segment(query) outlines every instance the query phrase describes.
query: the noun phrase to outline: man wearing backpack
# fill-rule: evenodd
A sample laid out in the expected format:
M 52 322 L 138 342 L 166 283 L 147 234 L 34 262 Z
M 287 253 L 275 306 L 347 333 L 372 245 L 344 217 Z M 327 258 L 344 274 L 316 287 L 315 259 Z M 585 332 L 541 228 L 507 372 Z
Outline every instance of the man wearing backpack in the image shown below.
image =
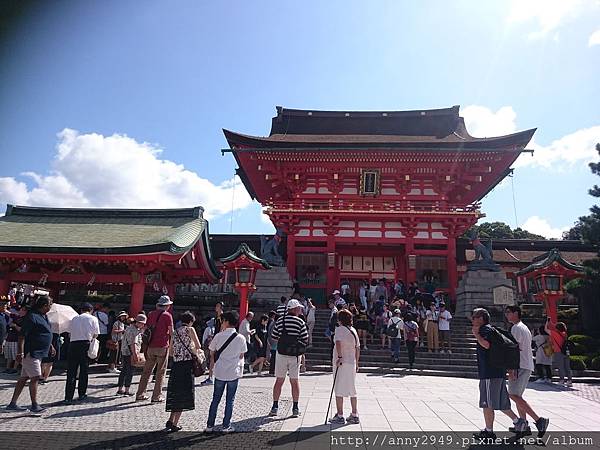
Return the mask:
M 156 309 L 149 314 L 146 325 L 146 329 L 142 337 L 144 342 L 147 346 L 146 355 L 146 360 L 140 380 L 136 396 L 136 401 L 149 400 L 145 394 L 149 378 L 155 367 L 157 367 L 156 378 L 151 401 L 153 403 L 160 403 L 165 401 L 161 394 L 164 377 L 166 373 L 169 347 L 171 337 L 173 329 L 173 319 L 168 310 L 173 303 L 167 295 L 163 295 L 159 299 L 156 305 Z
M 299 417 L 299 408 L 298 404 L 299 396 L 299 385 L 300 357 L 305 351 L 308 341 L 308 331 L 305 323 L 299 316 L 302 311 L 302 305 L 297 299 L 291 299 L 287 305 L 287 313 L 278 319 L 273 327 L 272 338 L 277 341 L 277 351 L 275 365 L 275 372 L 276 380 L 273 389 L 273 404 L 269 416 L 276 416 L 278 412 L 278 402 L 286 375 L 289 376 L 293 400 L 292 417 Z
M 480 395 L 479 400 L 479 407 L 482 408 L 485 421 L 485 429 L 473 435 L 477 439 L 496 440 L 496 435 L 493 431 L 493 426 L 495 415 L 495 410 L 499 410 L 511 418 L 514 424 L 518 419 L 512 410 L 505 382 L 506 369 L 497 367 L 490 364 L 490 349 L 492 345 L 494 330 L 491 326 L 489 312 L 483 308 L 476 308 L 472 314 L 472 333 L 477 340 L 477 355 L 479 386 Z
M 394 312 L 394 316 L 390 320 L 386 332 L 390 338 L 391 342 L 392 358 L 394 363 L 398 363 L 400 358 L 400 350 L 402 338 L 402 332 L 404 328 L 404 322 L 401 316 L 401 310 L 397 308 Z
M 519 414 L 519 418 L 512 431 L 522 430 L 519 436 L 527 436 L 532 434 L 526 418 L 527 414 L 533 419 L 538 431 L 538 437 L 542 438 L 548 427 L 549 419 L 538 416 L 526 400 L 523 399 L 523 395 L 534 367 L 532 348 L 532 338 L 531 333 L 527 326 L 521 321 L 521 308 L 516 305 L 510 305 L 505 308 L 505 315 L 508 321 L 512 324 L 511 333 L 519 344 L 520 356 L 519 370 L 510 370 L 508 385 L 508 391 L 510 398 L 515 404 Z

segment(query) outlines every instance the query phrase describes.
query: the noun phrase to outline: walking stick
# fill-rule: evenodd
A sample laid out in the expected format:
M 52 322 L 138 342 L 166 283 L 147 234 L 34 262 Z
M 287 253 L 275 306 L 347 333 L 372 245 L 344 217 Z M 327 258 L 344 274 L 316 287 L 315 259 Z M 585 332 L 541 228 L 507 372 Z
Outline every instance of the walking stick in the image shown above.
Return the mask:
M 337 363 L 334 372 L 334 379 L 331 392 L 326 415 L 325 420 L 325 425 L 327 425 L 328 418 L 330 409 L 336 380 L 338 368 Z

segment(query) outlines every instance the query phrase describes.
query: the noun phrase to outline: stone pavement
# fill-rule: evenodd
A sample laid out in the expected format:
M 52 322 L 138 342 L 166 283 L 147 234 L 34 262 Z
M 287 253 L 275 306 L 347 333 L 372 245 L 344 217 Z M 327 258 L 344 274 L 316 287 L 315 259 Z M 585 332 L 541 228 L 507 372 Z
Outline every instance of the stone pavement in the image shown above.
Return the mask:
M 285 384 L 280 405 L 280 416 L 275 418 L 266 417 L 271 405 L 271 389 L 274 379 L 270 377 L 245 376 L 240 382 L 236 398 L 233 424 L 238 431 L 296 431 L 327 432 L 331 430 L 362 433 L 367 431 L 392 432 L 414 431 L 471 432 L 480 429 L 483 423 L 481 410 L 477 407 L 478 389 L 477 380 L 409 375 L 390 375 L 358 374 L 357 383 L 361 423 L 357 425 L 333 426 L 324 424 L 332 380 L 332 375 L 314 372 L 302 375 L 300 407 L 302 414 L 298 419 L 289 417 L 291 406 L 289 383 Z M 168 416 L 163 404 L 151 404 L 147 402 L 135 402 L 132 397 L 118 397 L 114 395 L 117 376 L 110 374 L 90 374 L 89 401 L 68 406 L 50 406 L 63 398 L 65 375 L 53 376 L 48 384 L 40 387 L 39 400 L 48 408 L 41 417 L 31 417 L 24 413 L 1 412 L 2 431 L 74 431 L 155 432 L 162 429 Z M 598 392 L 598 386 L 591 387 L 575 384 L 572 392 L 545 385 L 530 384 L 525 396 L 539 415 L 551 418 L 549 431 L 600 431 L 600 408 L 589 392 Z M 199 432 L 205 426 L 213 388 L 196 386 L 196 410 L 183 413 L 180 424 L 187 431 Z M 0 378 L 0 404 L 7 404 L 12 394 L 15 377 L 2 374 Z M 512 424 L 506 416 L 499 413 L 496 424 L 496 430 L 505 429 Z M 28 405 L 29 398 L 27 388 L 20 399 L 19 405 Z M 584 396 L 572 395 L 582 390 L 589 393 Z M 223 409 L 221 405 L 217 421 L 222 419 Z M 345 405 L 345 414 L 349 414 L 349 405 Z M 140 378 L 135 375 L 134 384 Z

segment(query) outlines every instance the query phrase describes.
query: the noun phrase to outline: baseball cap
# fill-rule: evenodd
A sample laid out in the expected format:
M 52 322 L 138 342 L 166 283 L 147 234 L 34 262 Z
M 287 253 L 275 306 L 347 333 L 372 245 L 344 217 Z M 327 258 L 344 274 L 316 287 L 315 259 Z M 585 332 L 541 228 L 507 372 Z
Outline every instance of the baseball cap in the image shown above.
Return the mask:
M 332 295 L 340 294 L 340 291 L 336 289 L 336 290 L 333 291 Z
M 296 299 L 290 299 L 287 305 L 287 309 L 293 309 L 298 307 L 302 307 L 302 304 Z
M 395 309 L 394 313 L 396 314 L 400 314 L 401 312 L 401 310 L 399 309 Z

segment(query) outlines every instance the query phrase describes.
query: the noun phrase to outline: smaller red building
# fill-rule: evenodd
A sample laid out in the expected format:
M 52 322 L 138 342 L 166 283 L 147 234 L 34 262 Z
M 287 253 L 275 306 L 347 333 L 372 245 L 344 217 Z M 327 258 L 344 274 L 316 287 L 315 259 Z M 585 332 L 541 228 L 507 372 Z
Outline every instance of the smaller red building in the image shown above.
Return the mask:
M 176 283 L 216 283 L 221 276 L 213 261 L 209 241 L 208 223 L 203 217 L 203 208 L 167 209 L 85 209 L 24 207 L 8 205 L 6 215 L 0 218 L 0 294 L 6 294 L 12 282 L 21 282 L 45 287 L 56 300 L 62 291 L 87 289 L 102 292 L 118 292 L 129 291 L 131 296 L 130 313 L 136 314 L 142 309 L 145 291 L 169 294 L 174 299 Z

